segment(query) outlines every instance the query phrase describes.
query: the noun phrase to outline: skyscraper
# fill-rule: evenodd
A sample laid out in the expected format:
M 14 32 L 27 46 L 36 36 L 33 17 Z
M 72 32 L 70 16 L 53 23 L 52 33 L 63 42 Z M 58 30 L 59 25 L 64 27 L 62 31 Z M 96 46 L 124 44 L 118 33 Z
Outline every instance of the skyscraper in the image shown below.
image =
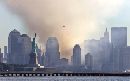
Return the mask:
M 49 37 L 46 44 L 46 48 L 45 59 L 45 67 L 54 67 L 58 65 L 59 63 L 60 58 L 59 45 L 58 41 L 56 37 Z
M 120 58 L 120 69 L 123 71 L 129 70 L 130 68 L 130 46 L 129 46 L 126 48 L 121 49 L 120 54 L 121 55 Z
M 6 63 L 7 63 L 8 55 L 8 50 L 7 46 L 4 46 L 4 51 L 3 62 Z
M 127 27 L 112 27 L 111 30 L 111 42 L 114 48 L 122 48 L 127 47 Z
M 109 63 L 109 59 L 111 52 L 110 53 L 111 47 L 111 45 L 109 39 L 109 33 L 107 29 L 107 27 L 104 33 L 104 36 L 99 39 L 101 40 L 96 40 L 94 39 L 90 40 L 86 40 L 85 43 L 85 51 L 84 49 L 85 54 L 89 53 L 92 54 L 93 58 L 93 70 L 97 71 L 101 71 L 102 70 L 102 66 L 105 65 L 107 65 L 108 61 Z
M 99 48 L 100 54 L 102 65 L 100 66 L 104 69 L 103 67 L 105 67 L 103 66 L 108 64 L 110 60 L 110 56 L 111 52 L 110 53 L 111 49 L 111 45 L 109 39 L 109 33 L 106 27 L 106 31 L 104 33 L 104 37 L 101 37 L 100 42 L 100 44 L 99 44 L 101 48 L 100 50 Z M 105 69 L 107 69 L 106 67 Z
M 8 63 L 11 64 L 28 64 L 29 60 L 29 54 L 30 54 L 32 50 L 32 46 L 31 39 L 27 34 L 22 34 L 21 36 L 20 32 L 15 29 L 14 30 L 10 32 L 8 39 L 8 54 L 9 52 L 8 57 Z M 6 47 L 5 50 L 6 52 Z
M 76 44 L 73 49 L 73 66 L 80 66 L 81 64 L 81 49 L 79 45 L 77 44 Z
M 88 71 L 92 71 L 93 63 L 93 58 L 91 54 L 89 53 L 85 55 L 85 66 L 86 66 Z
M 104 41 L 105 43 L 109 43 L 110 42 L 109 39 L 109 33 L 106 27 L 106 31 L 104 33 Z
M 127 48 L 127 27 L 112 27 L 111 30 L 111 36 L 112 50 L 111 59 L 112 57 L 112 63 L 113 69 L 112 67 L 113 71 L 117 72 L 121 72 L 122 64 L 121 66 L 122 62 L 121 64 L 122 60 L 124 54 L 121 53 L 122 49 Z
M 19 41 L 20 47 L 19 45 L 20 50 L 19 57 L 21 57 L 17 60 L 19 60 L 19 64 L 28 64 L 30 56 L 29 58 L 29 54 L 31 53 L 32 49 L 32 45 L 31 38 L 26 34 L 22 34 L 20 38 L 19 37 Z
M 19 64 L 18 61 L 19 58 L 20 60 L 19 53 L 20 53 L 19 42 L 18 41 L 21 35 L 20 36 L 20 32 L 15 29 L 14 30 L 10 32 L 8 39 L 8 50 L 9 54 L 8 61 L 9 64 Z
M 3 53 L 1 51 L 1 47 L 0 49 L 0 63 L 3 63 Z

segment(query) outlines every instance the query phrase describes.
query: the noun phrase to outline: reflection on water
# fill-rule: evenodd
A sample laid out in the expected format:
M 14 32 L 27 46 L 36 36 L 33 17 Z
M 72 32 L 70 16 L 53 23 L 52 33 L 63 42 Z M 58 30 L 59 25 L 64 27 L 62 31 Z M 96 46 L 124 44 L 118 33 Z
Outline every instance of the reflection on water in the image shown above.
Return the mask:
M 0 77 L 0 81 L 130 81 L 130 77 Z

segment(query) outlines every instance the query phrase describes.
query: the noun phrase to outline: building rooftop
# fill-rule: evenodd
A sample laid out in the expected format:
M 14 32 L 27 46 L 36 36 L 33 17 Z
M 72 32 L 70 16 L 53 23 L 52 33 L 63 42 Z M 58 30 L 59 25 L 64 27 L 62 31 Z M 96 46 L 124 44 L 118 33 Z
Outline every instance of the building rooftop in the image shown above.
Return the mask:
M 11 32 L 19 32 L 19 31 L 15 29 Z
M 22 34 L 21 37 L 28 37 L 28 35 L 26 34 Z

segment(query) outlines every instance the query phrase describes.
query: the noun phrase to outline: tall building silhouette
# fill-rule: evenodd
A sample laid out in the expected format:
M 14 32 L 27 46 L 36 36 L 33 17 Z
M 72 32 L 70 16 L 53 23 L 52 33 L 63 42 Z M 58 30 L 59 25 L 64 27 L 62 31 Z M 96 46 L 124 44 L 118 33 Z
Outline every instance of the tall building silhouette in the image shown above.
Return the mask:
M 23 64 L 21 65 L 26 64 L 28 64 L 29 60 L 30 56 L 29 58 L 29 54 L 31 53 L 32 44 L 31 43 L 31 38 L 26 34 L 22 34 L 21 36 L 20 32 L 15 29 L 14 30 L 10 32 L 8 39 L 8 63 L 11 64 Z
M 7 63 L 8 55 L 8 47 L 6 46 L 4 46 L 4 51 L 3 62 L 6 63 Z
M 92 71 L 93 65 L 93 58 L 91 54 L 89 53 L 85 55 L 85 66 L 86 66 L 88 71 Z
M 17 60 L 19 60 L 19 64 L 28 64 L 30 56 L 29 58 L 29 54 L 31 53 L 32 49 L 32 45 L 31 38 L 26 34 L 22 34 L 20 38 L 19 37 L 19 41 L 20 47 L 19 45 L 20 50 L 19 55 L 20 58 Z
M 113 66 L 112 64 L 113 68 L 112 67 L 113 71 L 117 72 L 121 72 L 122 66 L 123 59 L 122 61 L 124 53 L 120 53 L 124 50 L 123 49 L 127 48 L 127 27 L 112 27 L 111 30 L 111 38 L 112 50 L 111 59 L 112 57 L 112 62 Z
M 130 46 L 126 47 L 128 48 L 122 48 L 120 51 L 120 70 L 125 71 L 125 70 L 129 70 L 130 68 Z
M 21 58 L 19 56 L 20 50 L 19 45 L 20 47 L 19 43 L 19 39 L 21 35 L 20 32 L 15 29 L 14 30 L 10 32 L 8 39 L 8 50 L 9 54 L 8 61 L 9 64 L 19 64 L 19 61 L 17 61 Z
M 104 33 L 104 39 L 105 43 L 110 43 L 109 38 L 109 33 L 106 27 L 106 31 Z
M 47 41 L 46 46 L 45 59 L 45 67 L 56 67 L 59 63 L 60 58 L 59 45 L 58 41 L 56 37 L 49 37 Z
M 100 39 L 100 47 L 101 47 L 101 49 L 99 49 L 100 50 L 100 53 L 101 54 L 100 57 L 101 57 L 101 62 L 102 62 L 102 65 L 101 65 L 101 71 L 102 69 L 106 69 L 107 70 L 109 69 L 109 66 L 107 66 L 109 64 L 109 61 L 110 61 L 110 55 L 111 55 L 111 45 L 109 40 L 109 33 L 106 27 L 106 31 L 104 32 L 104 37 L 103 37 Z M 108 67 L 108 68 L 105 68 Z
M 1 51 L 1 47 L 0 49 L 0 63 L 3 63 L 3 53 Z
M 111 30 L 111 42 L 114 48 L 120 48 L 127 47 L 127 27 L 112 27 Z
M 111 51 L 109 50 L 111 50 L 111 46 L 109 38 L 109 33 L 107 29 L 107 27 L 104 33 L 104 36 L 99 39 L 101 40 L 96 40 L 94 39 L 90 40 L 86 40 L 85 43 L 85 54 L 89 53 L 92 54 L 93 58 L 93 70 L 97 71 L 101 71 L 102 70 L 102 66 L 105 65 L 107 65 L 108 61 L 109 63 Z
M 73 62 L 73 66 L 80 66 L 81 64 L 81 49 L 79 45 L 77 44 L 76 44 L 73 49 L 73 57 L 72 55 Z
M 102 59 L 103 55 L 104 55 L 102 51 L 103 51 L 101 45 L 101 40 L 97 40 L 94 39 L 90 40 L 86 40 L 85 43 L 85 54 L 89 53 L 93 55 L 93 70 L 98 71 L 100 71 L 103 63 L 105 61 L 102 61 Z

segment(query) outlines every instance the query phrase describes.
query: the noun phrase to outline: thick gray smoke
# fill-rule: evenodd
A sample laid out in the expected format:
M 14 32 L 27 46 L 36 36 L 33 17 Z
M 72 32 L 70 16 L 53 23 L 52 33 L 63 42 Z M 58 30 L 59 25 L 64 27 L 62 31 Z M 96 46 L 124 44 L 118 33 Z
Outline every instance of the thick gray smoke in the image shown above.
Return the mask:
M 97 31 L 101 25 L 104 26 L 106 22 L 105 21 L 107 18 L 112 16 L 116 14 L 118 11 L 123 2 L 123 0 L 80 0 L 8 0 L 5 2 L 10 10 L 15 14 L 16 14 L 21 17 L 24 21 L 29 31 L 29 33 L 35 32 L 38 33 L 40 40 L 41 43 L 45 43 L 48 37 L 53 36 L 57 37 L 60 43 L 61 50 L 62 52 L 62 56 L 69 57 L 70 57 L 70 49 L 76 43 L 81 43 L 89 36 L 87 35 Z

